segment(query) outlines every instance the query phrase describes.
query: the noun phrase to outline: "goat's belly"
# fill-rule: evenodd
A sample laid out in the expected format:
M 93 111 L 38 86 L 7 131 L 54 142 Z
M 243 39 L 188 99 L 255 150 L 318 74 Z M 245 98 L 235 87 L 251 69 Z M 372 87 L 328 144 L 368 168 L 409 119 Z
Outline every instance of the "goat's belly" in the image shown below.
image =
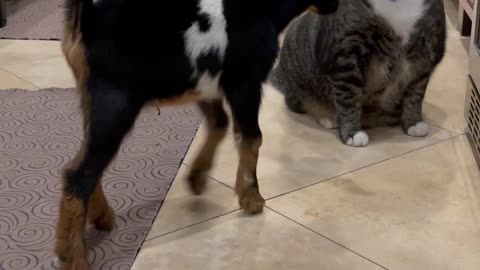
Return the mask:
M 195 90 L 194 90 L 198 95 L 199 100 L 206 100 L 204 101 L 213 100 L 217 100 L 222 98 L 223 92 L 220 86 L 220 82 L 221 72 L 216 75 L 212 76 L 209 72 L 204 72 L 199 76 L 197 84 Z
M 205 72 L 197 78 L 197 82 L 195 87 L 181 91 L 176 95 L 171 97 L 165 98 L 158 98 L 151 101 L 151 104 L 158 107 L 165 106 L 174 106 L 187 104 L 202 101 L 206 101 L 221 100 L 223 97 L 223 92 L 219 82 L 220 80 L 221 73 L 217 74 L 219 75 L 211 76 L 209 72 Z

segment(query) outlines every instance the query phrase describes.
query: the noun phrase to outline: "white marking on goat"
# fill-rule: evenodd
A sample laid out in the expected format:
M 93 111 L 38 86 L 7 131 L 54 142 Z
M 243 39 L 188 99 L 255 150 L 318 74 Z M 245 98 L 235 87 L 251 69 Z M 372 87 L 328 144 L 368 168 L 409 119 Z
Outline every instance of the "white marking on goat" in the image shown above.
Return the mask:
M 220 77 L 221 73 L 213 77 L 207 72 L 204 72 L 200 77 L 196 87 L 198 92 L 199 90 L 201 94 L 201 99 L 206 100 L 213 100 L 218 99 L 221 94 L 219 90 L 220 89 L 219 85 Z
M 223 62 L 228 43 L 228 39 L 226 29 L 226 21 L 223 12 L 223 0 L 200 0 L 199 3 L 200 14 L 204 14 L 208 15 L 210 26 L 207 32 L 202 32 L 198 21 L 194 22 L 184 35 L 186 52 L 195 71 L 193 75 L 194 78 L 198 78 L 197 91 L 201 92 L 201 99 L 215 99 L 220 97 L 221 95 L 219 80 L 221 73 L 220 73 L 213 77 L 207 72 L 198 75 L 197 64 L 197 59 L 201 56 L 212 52 L 217 55 L 218 55 L 220 62 Z
M 254 184 L 255 182 L 253 178 L 249 177 L 244 177 L 244 183 L 246 186 L 250 186 Z

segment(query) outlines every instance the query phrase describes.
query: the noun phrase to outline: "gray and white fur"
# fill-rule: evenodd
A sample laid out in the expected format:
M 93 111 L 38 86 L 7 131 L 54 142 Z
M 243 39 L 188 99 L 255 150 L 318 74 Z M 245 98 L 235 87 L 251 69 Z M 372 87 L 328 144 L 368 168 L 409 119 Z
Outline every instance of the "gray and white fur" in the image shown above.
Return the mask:
M 368 135 L 363 129 L 384 125 L 400 125 L 408 135 L 418 137 L 427 136 L 428 126 L 422 120 L 422 105 L 428 83 L 436 67 L 442 60 L 445 52 L 446 36 L 445 14 L 442 0 L 341 0 L 337 13 L 330 15 L 320 15 L 308 13 L 292 22 L 286 32 L 278 62 L 270 76 L 270 82 L 284 94 L 287 107 L 298 113 L 306 113 L 316 118 L 324 128 L 339 128 L 339 134 L 343 143 L 357 147 L 366 146 L 369 141 Z

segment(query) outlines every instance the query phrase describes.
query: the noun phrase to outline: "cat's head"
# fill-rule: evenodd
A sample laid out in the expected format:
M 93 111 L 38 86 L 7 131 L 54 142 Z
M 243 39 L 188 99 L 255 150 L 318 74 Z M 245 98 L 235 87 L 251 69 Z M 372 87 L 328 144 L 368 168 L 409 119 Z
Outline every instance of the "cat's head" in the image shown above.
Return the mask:
M 308 10 L 313 11 L 320 14 L 327 14 L 335 12 L 337 9 L 339 4 L 338 0 L 301 0 L 308 8 Z

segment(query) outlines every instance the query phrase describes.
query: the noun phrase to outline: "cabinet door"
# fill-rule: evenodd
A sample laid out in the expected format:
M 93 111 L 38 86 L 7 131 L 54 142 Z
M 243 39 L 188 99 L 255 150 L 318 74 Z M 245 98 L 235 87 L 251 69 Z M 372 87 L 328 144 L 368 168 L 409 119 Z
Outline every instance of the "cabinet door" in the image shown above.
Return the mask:
M 474 82 L 477 87 L 480 85 L 480 13 L 479 2 L 475 1 L 472 17 L 473 26 L 472 31 L 471 39 L 470 54 L 470 72 Z

